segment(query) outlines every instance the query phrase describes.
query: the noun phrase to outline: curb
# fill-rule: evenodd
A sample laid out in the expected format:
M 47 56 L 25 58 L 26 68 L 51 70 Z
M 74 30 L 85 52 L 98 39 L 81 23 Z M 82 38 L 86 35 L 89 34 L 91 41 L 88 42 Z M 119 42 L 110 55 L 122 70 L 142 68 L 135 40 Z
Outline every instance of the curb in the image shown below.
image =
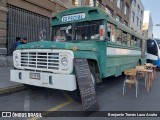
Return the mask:
M 27 88 L 23 85 L 14 85 L 16 86 L 12 86 L 2 89 L 0 89 L 0 96 L 3 95 L 13 93 L 24 90 Z

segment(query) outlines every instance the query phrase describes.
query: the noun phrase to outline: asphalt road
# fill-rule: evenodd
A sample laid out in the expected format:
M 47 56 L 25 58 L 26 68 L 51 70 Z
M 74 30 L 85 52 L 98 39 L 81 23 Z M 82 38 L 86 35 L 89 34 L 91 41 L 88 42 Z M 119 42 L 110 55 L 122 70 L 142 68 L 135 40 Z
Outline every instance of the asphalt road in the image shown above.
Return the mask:
M 116 78 L 114 77 L 110 77 L 102 81 L 104 82 L 100 84 L 96 87 L 96 91 L 99 104 L 99 111 L 160 111 L 160 86 L 160 71 L 157 71 L 157 75 L 155 80 L 153 81 L 152 88 L 149 94 L 147 92 L 145 87 L 144 80 L 139 80 L 139 92 L 138 97 L 137 99 L 135 93 L 135 89 L 134 85 L 131 89 L 127 89 L 127 91 L 123 97 L 122 93 L 122 89 L 123 83 L 125 76 L 121 76 Z M 83 111 L 83 108 L 81 104 L 73 100 L 68 96 L 67 92 L 63 91 L 49 89 L 43 88 L 39 88 L 41 89 L 33 90 L 27 90 L 8 95 L 2 96 L 0 96 L 0 111 L 54 111 Z M 79 120 L 83 119 L 79 117 L 56 117 L 52 118 L 48 117 L 46 118 L 37 118 L 40 120 L 46 120 L 44 119 L 51 120 L 55 119 L 58 120 L 72 120 L 79 119 Z M 116 119 L 121 120 L 156 120 L 160 119 L 160 118 L 154 118 L 152 117 L 148 118 L 144 117 L 140 118 L 129 117 L 123 118 L 121 117 Z M 92 117 L 97 113 L 93 113 L 88 117 L 84 117 L 82 118 L 87 120 L 90 119 L 90 120 L 101 119 L 106 119 L 113 120 L 117 118 L 102 117 L 98 118 L 99 117 Z M 27 118 L 8 118 L 8 120 L 22 120 L 27 120 Z M 36 120 L 38 119 L 30 118 L 32 120 Z M 3 120 L 5 118 L 0 118 L 0 120 L 2 119 Z M 49 113 L 43 113 L 47 115 Z

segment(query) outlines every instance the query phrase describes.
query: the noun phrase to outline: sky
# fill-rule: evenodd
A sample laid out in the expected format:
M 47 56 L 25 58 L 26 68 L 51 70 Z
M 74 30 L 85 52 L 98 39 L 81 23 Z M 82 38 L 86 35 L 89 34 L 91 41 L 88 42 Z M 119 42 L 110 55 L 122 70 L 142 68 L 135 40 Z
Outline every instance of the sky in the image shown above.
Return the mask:
M 153 24 L 153 25 L 158 24 L 160 24 L 160 0 L 141 0 L 142 3 L 145 9 L 145 10 L 149 10 L 151 13 Z M 160 26 L 153 26 L 153 37 L 156 38 L 160 38 Z

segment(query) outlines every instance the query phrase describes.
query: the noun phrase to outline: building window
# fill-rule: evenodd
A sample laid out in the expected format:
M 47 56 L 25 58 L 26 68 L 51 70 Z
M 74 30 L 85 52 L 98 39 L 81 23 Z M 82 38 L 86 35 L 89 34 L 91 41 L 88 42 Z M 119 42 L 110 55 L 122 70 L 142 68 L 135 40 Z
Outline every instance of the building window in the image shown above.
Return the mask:
M 136 0 L 132 0 L 132 3 L 135 8 L 136 6 Z
M 90 0 L 90 1 L 89 5 L 92 6 L 94 6 L 94 4 L 93 0 Z
M 140 30 L 142 27 L 142 22 L 140 20 Z
M 124 14 L 127 15 L 128 13 L 128 8 L 127 4 L 125 4 L 124 9 Z
M 120 10 L 121 6 L 121 0 L 117 0 L 117 6 Z
M 135 14 L 132 10 L 132 21 L 134 24 Z
M 124 21 L 124 25 L 128 26 L 128 25 L 127 21 Z
M 102 6 L 102 0 L 96 0 L 96 6 L 101 8 Z
M 114 1 L 115 0 L 111 0 L 109 1 L 113 3 Z
M 113 10 L 109 9 L 111 8 L 106 7 L 105 9 L 107 13 L 111 15 L 112 17 L 113 15 Z
M 140 6 L 138 4 L 137 10 L 139 14 L 140 11 Z
M 139 18 L 137 16 L 137 28 L 139 24 Z
M 72 5 L 74 6 L 78 6 L 79 5 L 78 0 L 72 0 Z
M 141 16 L 143 19 L 143 11 L 141 9 Z
M 117 15 L 116 18 L 116 20 L 120 22 L 121 19 L 120 16 Z

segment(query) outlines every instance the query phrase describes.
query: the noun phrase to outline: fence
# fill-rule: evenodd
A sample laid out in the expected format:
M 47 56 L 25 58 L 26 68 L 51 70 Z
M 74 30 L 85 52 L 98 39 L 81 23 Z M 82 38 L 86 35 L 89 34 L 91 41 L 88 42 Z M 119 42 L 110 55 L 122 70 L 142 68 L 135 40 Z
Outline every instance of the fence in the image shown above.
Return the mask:
M 31 12 L 14 6 L 9 5 L 6 7 L 8 7 L 7 24 L 7 43 L 8 55 L 12 55 L 12 54 L 15 49 L 15 43 L 16 37 L 21 37 L 21 38 L 25 37 L 27 38 L 27 42 L 38 41 L 40 40 L 39 35 L 42 30 L 45 30 L 46 32 L 46 40 L 49 40 L 50 38 L 50 19 L 47 17 Z

